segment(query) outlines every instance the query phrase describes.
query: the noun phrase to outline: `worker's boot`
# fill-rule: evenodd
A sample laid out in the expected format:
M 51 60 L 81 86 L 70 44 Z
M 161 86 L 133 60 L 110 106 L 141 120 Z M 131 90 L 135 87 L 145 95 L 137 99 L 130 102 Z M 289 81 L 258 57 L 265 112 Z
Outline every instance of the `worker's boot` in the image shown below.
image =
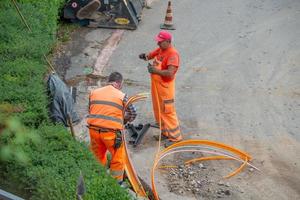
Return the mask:
M 101 7 L 101 4 L 99 0 L 90 0 L 90 2 L 83 7 L 76 13 L 76 17 L 81 20 L 84 19 L 90 19 L 90 18 L 93 14 L 95 12 Z
M 164 145 L 165 149 L 166 148 L 178 142 L 181 142 L 179 141 L 175 141 L 167 140 Z

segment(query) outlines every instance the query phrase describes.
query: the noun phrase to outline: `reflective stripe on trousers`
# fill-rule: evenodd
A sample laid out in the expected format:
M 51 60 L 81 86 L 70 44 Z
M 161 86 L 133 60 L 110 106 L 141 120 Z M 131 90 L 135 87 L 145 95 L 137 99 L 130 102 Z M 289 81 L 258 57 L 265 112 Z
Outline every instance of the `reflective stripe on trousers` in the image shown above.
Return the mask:
M 115 178 L 118 182 L 123 181 L 124 171 L 125 170 L 114 170 L 110 169 L 111 176 Z
M 162 129 L 162 134 L 169 137 L 171 139 L 176 140 L 174 141 L 180 140 L 181 135 L 179 126 L 174 129 Z

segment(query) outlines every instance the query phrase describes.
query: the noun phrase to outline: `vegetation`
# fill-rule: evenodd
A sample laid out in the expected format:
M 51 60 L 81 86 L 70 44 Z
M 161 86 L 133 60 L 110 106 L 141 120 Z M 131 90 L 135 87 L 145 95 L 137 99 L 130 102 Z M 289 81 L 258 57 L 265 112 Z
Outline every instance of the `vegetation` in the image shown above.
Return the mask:
M 48 98 L 44 78 L 48 71 L 46 62 L 43 56 L 50 52 L 56 41 L 58 13 L 65 0 L 21 0 L 17 1 L 20 9 L 27 21 L 32 31 L 28 31 L 10 0 L 0 0 L 0 114 L 0 188 L 7 190 L 28 199 L 76 199 L 76 185 L 81 170 L 84 177 L 86 192 L 83 199 L 129 199 L 128 195 L 105 171 L 95 160 L 85 144 L 81 144 L 73 139 L 63 126 L 51 124 L 48 117 Z

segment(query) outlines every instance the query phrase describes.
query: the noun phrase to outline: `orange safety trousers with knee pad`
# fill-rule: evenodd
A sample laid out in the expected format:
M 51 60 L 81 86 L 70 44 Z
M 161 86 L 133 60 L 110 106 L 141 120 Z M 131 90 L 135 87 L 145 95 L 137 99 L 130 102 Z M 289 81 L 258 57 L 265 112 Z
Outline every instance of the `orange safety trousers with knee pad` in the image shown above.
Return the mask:
M 89 130 L 91 142 L 91 146 L 90 147 L 95 156 L 102 165 L 105 166 L 107 161 L 107 156 L 106 154 L 108 150 L 111 154 L 110 169 L 111 176 L 115 178 L 118 182 L 123 181 L 123 177 L 125 168 L 124 164 L 124 157 L 125 153 L 124 144 L 122 143 L 120 147 L 116 148 L 114 147 L 115 143 L 116 133 L 114 132 L 99 132 L 98 130 L 92 129 L 90 128 Z
M 117 135 L 116 131 L 121 131 L 123 128 L 123 121 L 124 115 L 123 110 L 123 101 L 125 94 L 119 90 L 110 85 L 103 87 L 92 91 L 90 95 L 89 104 L 89 114 L 87 120 L 88 125 L 89 124 L 89 129 L 91 144 L 91 149 L 94 154 L 99 161 L 104 165 L 106 165 L 107 159 L 106 154 L 108 150 L 111 153 L 112 157 L 110 164 L 110 171 L 112 176 L 119 181 L 119 182 L 123 180 L 124 168 L 124 154 L 125 156 L 124 148 L 124 144 L 117 148 L 115 148 L 115 144 Z
M 159 114 L 161 119 L 161 128 L 162 134 L 172 141 L 181 141 L 182 137 L 176 112 L 175 105 L 175 78 L 169 82 L 165 82 L 162 77 L 156 74 L 151 74 L 151 86 L 152 102 L 154 114 L 155 119 L 158 124 L 159 122 Z M 155 59 L 155 63 L 156 63 L 155 67 L 161 70 L 161 65 L 159 61 Z

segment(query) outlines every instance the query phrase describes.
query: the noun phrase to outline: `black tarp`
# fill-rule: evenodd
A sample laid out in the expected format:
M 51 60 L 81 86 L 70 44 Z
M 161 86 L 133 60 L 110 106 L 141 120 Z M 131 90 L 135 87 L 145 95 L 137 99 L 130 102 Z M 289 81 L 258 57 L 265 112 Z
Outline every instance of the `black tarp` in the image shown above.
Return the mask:
M 80 121 L 80 120 L 77 114 L 74 109 L 74 101 L 72 97 L 72 95 L 69 89 L 63 81 L 59 78 L 57 74 L 53 73 L 54 74 L 50 74 L 47 82 L 49 95 L 50 99 L 50 103 L 49 107 L 50 111 L 50 117 L 53 122 L 58 123 L 62 123 L 66 126 L 69 126 L 67 120 L 68 114 L 72 120 L 73 123 L 76 123 Z

